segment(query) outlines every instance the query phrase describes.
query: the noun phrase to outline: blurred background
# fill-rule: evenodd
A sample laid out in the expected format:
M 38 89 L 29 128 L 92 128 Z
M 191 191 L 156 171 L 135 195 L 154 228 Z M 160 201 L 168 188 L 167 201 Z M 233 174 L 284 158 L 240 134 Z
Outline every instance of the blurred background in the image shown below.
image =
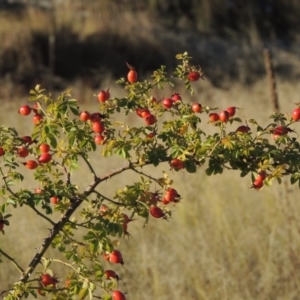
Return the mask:
M 97 101 L 93 94 L 109 87 L 112 97 L 125 93 L 114 81 L 127 75 L 126 61 L 135 66 L 142 81 L 163 63 L 171 71 L 176 64 L 175 54 L 187 51 L 193 58 L 192 63 L 201 65 L 206 80 L 193 84 L 196 94 L 192 97 L 179 85 L 175 90 L 169 87 L 154 96 L 160 98 L 178 91 L 186 102 L 197 101 L 204 105 L 225 109 L 229 106 L 240 107 L 236 115 L 244 120 L 254 118 L 263 126 L 268 123 L 274 108 L 265 68 L 263 51 L 266 47 L 272 51 L 280 110 L 289 116 L 299 99 L 300 57 L 300 2 L 296 0 L 111 0 L 30 0 L 24 1 L 0 0 L 0 97 L 1 103 L 0 118 L 2 124 L 15 127 L 21 135 L 30 135 L 33 125 L 30 120 L 17 114 L 18 107 L 26 102 L 29 89 L 38 84 L 55 94 L 70 87 L 83 110 L 97 110 Z M 141 229 L 143 224 L 140 220 L 130 223 L 128 229 L 131 235 L 128 240 L 122 240 L 119 249 L 123 254 L 126 269 L 109 265 L 117 271 L 122 279 L 118 289 L 127 292 L 128 300 L 153 299 L 164 300 L 175 299 L 231 300 L 250 299 L 300 299 L 300 221 L 299 188 L 290 185 L 288 180 L 257 192 L 251 188 L 250 177 L 240 178 L 238 173 L 226 172 L 222 175 L 206 177 L 204 165 L 196 174 L 170 172 L 167 166 L 149 170 L 153 176 L 162 176 L 161 170 L 169 172 L 175 187 L 184 199 L 173 208 L 173 218 L 168 221 L 151 219 L 148 227 Z M 15 211 L 5 235 L 0 237 L 0 247 L 11 254 L 25 268 L 49 231 L 49 224 L 37 220 L 35 214 L 26 207 Z M 0 289 L 6 289 L 20 277 L 12 263 L 5 261 L 0 266 Z M 96 169 L 105 174 L 124 163 L 119 159 L 102 160 L 99 149 L 91 158 Z M 103 188 L 109 197 L 117 188 L 122 188 L 129 183 L 127 173 L 106 183 Z M 89 171 L 84 168 L 74 176 L 83 187 L 91 181 Z M 25 186 L 33 189 L 38 186 L 31 173 L 27 173 Z M 60 264 L 53 264 L 52 268 L 64 283 L 65 273 Z M 214 131 L 207 123 L 207 116 L 203 115 L 202 123 L 203 131 Z M 138 125 L 135 116 L 129 116 L 130 125 Z M 51 248 L 46 256 L 58 254 Z M 291 127 L 299 132 L 299 123 Z
M 146 74 L 162 64 L 174 66 L 174 54 L 187 50 L 194 58 L 195 62 L 201 64 L 208 78 L 216 87 L 224 87 L 228 80 L 239 80 L 249 85 L 263 76 L 262 49 L 268 47 L 280 52 L 275 55 L 278 61 L 277 70 L 287 80 L 298 79 L 300 69 L 294 65 L 293 58 L 299 58 L 300 3 L 295 0 L 173 0 L 97 0 L 0 0 L 0 77 L 7 87 L 11 85 L 25 87 L 25 91 L 36 82 L 51 83 L 53 88 L 64 88 L 67 82 L 79 80 L 84 84 L 94 88 L 98 86 L 100 81 L 110 76 L 114 79 L 124 75 L 127 61 L 136 66 L 140 74 Z

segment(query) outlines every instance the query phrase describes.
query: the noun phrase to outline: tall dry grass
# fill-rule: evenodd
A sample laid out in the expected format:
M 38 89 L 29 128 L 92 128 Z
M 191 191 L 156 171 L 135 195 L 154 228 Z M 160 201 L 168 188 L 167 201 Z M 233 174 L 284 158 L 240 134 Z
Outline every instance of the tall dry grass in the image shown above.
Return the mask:
M 126 70 L 126 60 L 136 66 L 140 74 L 145 74 L 163 64 L 174 66 L 174 55 L 187 50 L 206 71 L 215 86 L 226 87 L 228 78 L 232 81 L 240 80 L 247 85 L 264 76 L 263 60 L 261 54 L 263 48 L 267 46 L 281 53 L 288 51 L 296 58 L 298 53 L 296 17 L 300 7 L 295 1 L 278 0 L 270 2 L 270 13 L 266 14 L 267 3 L 263 4 L 249 1 L 242 5 L 237 1 L 204 0 L 187 2 L 182 0 L 174 1 L 116 1 L 75 1 L 48 1 L 53 4 L 53 9 L 39 9 L 35 7 L 28 7 L 18 10 L 0 10 L 0 78 L 6 84 L 1 86 L 0 93 L 8 98 L 18 92 L 22 93 L 36 83 L 42 82 L 53 89 L 65 88 L 68 82 L 84 78 L 86 84 L 93 88 L 108 77 L 119 78 Z M 294 59 L 287 58 L 276 66 L 286 80 L 293 80 L 299 76 L 299 68 L 293 64 Z M 280 19 L 275 12 L 280 12 Z M 280 33 L 279 28 L 285 33 Z

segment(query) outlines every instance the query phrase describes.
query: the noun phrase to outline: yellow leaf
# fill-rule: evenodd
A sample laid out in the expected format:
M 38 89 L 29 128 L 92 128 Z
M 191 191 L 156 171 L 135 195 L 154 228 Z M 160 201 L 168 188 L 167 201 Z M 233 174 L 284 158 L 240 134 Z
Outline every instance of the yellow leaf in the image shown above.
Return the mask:
M 174 181 L 170 179 L 167 173 L 163 171 L 163 176 L 165 177 L 161 178 L 155 180 L 159 185 L 164 186 L 172 185 L 173 182 Z
M 114 247 L 118 247 L 120 244 L 120 240 L 114 240 L 113 242 L 112 240 L 112 244 Z
M 178 134 L 180 135 L 184 135 L 188 130 L 189 125 L 187 124 L 185 124 L 179 128 Z

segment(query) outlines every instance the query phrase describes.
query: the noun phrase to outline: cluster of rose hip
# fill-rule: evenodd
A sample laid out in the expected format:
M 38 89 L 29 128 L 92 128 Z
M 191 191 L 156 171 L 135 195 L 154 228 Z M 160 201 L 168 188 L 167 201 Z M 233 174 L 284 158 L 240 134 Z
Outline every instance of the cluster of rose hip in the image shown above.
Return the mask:
M 273 140 L 275 140 L 275 141 L 281 137 L 284 136 L 293 131 L 292 129 L 288 127 L 290 125 L 280 125 L 273 128 L 270 131 L 272 135 Z M 268 175 L 266 171 L 262 170 L 261 170 L 257 175 L 252 185 L 253 188 L 258 190 L 262 188 L 264 184 L 264 180 L 266 179 Z M 291 122 L 290 124 L 294 122 L 298 122 L 300 119 L 300 107 L 298 107 L 293 110 L 291 117 Z
M 20 138 L 20 146 L 15 146 L 12 152 L 20 158 L 26 159 L 25 162 L 19 162 L 27 168 L 31 170 L 35 169 L 41 164 L 46 164 L 52 160 L 52 153 L 50 145 L 46 143 L 40 143 L 37 150 L 38 154 L 34 154 L 32 150 L 33 144 L 37 144 L 37 140 L 32 140 L 31 136 L 24 136 Z M 39 109 L 37 104 L 35 104 L 31 107 L 28 105 L 22 105 L 18 111 L 20 115 L 26 116 L 30 115 L 32 111 L 34 113 L 33 120 L 34 125 L 38 125 L 43 118 L 42 114 L 37 112 Z M 5 219 L 9 216 L 4 216 L 0 214 L 0 231 L 4 232 L 3 231 L 5 225 L 9 225 L 9 222 Z M 54 196 L 50 198 L 51 203 L 58 204 L 58 196 Z M 4 147 L 0 146 L 0 157 L 5 155 L 6 151 Z M 41 194 L 43 193 L 42 189 L 38 188 L 34 190 L 36 194 Z M 35 159 L 28 159 L 26 158 L 30 155 L 34 156 Z
M 32 159 L 25 161 L 27 162 L 22 163 L 25 167 L 29 169 L 33 169 L 37 168 L 39 164 L 44 164 L 50 162 L 52 159 L 52 155 L 50 150 L 50 146 L 46 143 L 41 143 L 39 146 L 39 150 L 40 154 L 36 156 L 36 159 L 32 160 Z M 32 154 L 30 150 L 31 145 L 37 143 L 29 136 L 23 136 L 21 139 L 21 145 L 15 149 L 16 154 L 21 158 L 25 158 Z M 39 109 L 37 104 L 34 104 L 33 107 L 26 105 L 21 106 L 18 111 L 22 116 L 27 116 L 34 112 L 33 121 L 34 125 L 39 125 L 43 118 L 42 114 L 38 112 Z M 3 147 L 0 147 L 0 156 L 2 156 L 6 153 Z
M 56 276 L 57 275 L 52 275 L 48 273 L 44 273 L 40 275 L 39 280 L 39 288 L 37 291 L 39 295 L 44 296 L 46 295 L 45 287 L 46 289 L 53 288 L 57 288 L 57 285 L 59 282 Z M 108 261 L 112 263 L 119 263 L 123 265 L 123 260 L 122 255 L 118 250 L 114 250 L 114 251 L 110 253 Z M 114 290 L 113 292 L 112 290 L 112 299 L 115 300 L 126 300 L 125 294 L 118 290 Z M 105 273 L 105 277 L 109 280 L 113 278 L 118 281 L 119 279 L 118 275 L 112 270 L 106 270 Z M 72 284 L 72 279 L 66 279 L 63 287 L 67 289 L 70 288 L 73 283 Z
M 149 213 L 155 218 L 160 218 L 167 219 L 166 214 L 163 209 L 158 206 L 158 203 L 163 203 L 161 204 L 166 205 L 173 202 L 174 204 L 180 200 L 180 196 L 176 190 L 172 188 L 168 188 L 163 196 L 162 200 L 158 199 L 160 198 L 158 191 L 154 193 L 149 191 L 143 193 L 143 195 L 138 200 L 150 206 Z M 105 260 L 112 264 L 119 264 L 124 265 L 122 254 L 119 250 L 115 249 L 111 252 L 104 252 L 102 255 Z M 124 236 L 129 235 L 128 228 L 129 223 L 134 220 L 124 213 L 121 213 L 121 221 L 122 223 Z M 99 213 L 101 217 L 111 219 L 114 213 L 110 210 L 108 206 L 103 204 L 99 209 Z M 120 278 L 115 271 L 107 268 L 104 272 L 105 277 L 107 280 L 114 279 L 118 281 Z M 112 293 L 113 300 L 126 300 L 125 294 L 118 290 L 114 290 Z

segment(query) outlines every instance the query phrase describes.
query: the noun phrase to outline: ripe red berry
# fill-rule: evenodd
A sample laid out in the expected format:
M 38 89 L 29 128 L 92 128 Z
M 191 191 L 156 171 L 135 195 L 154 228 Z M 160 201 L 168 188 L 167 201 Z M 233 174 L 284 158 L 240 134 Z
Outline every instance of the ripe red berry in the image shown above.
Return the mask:
M 92 113 L 90 116 L 91 123 L 92 121 L 93 123 L 101 120 L 101 114 L 97 112 L 96 113 Z
M 106 99 L 107 101 L 110 97 L 110 94 L 108 89 L 107 91 L 101 90 L 98 94 L 98 101 L 102 103 L 106 102 Z
M 300 107 L 298 107 L 295 109 L 294 110 L 292 114 L 292 119 L 295 121 L 299 121 L 300 119 Z
M 210 121 L 214 122 L 219 121 L 220 118 L 218 114 L 216 113 L 210 113 L 209 116 Z
M 165 215 L 161 208 L 160 208 L 156 206 L 151 206 L 149 211 L 151 215 L 155 218 L 163 218 Z
M 35 194 L 43 194 L 43 190 L 40 188 L 36 188 L 35 190 Z
M 220 121 L 224 123 L 228 122 L 228 121 L 230 117 L 229 113 L 227 112 L 229 111 L 224 110 L 226 111 L 222 111 L 219 115 Z
M 264 184 L 263 180 L 262 180 L 259 178 L 258 178 L 253 182 L 252 186 L 254 189 L 258 189 L 257 190 L 262 188 Z
M 288 127 L 284 126 L 277 126 L 273 131 L 274 134 L 283 135 L 289 134 L 287 133 L 291 131 Z
M 292 131 L 291 129 L 285 126 L 278 126 L 272 131 L 273 135 L 272 135 L 274 140 L 275 140 L 284 135 L 288 135 L 287 134 Z
M 173 94 L 171 98 L 173 102 L 173 104 L 177 104 L 181 102 L 182 101 L 182 97 L 177 93 Z
M 142 118 L 145 118 L 151 115 L 151 113 L 148 109 L 144 108 L 144 110 L 143 108 L 140 114 Z
M 116 271 L 110 270 L 105 270 L 104 274 L 105 274 L 106 279 L 110 279 L 113 278 L 117 280 L 119 280 L 119 276 L 114 272 Z
M 146 125 L 152 125 L 156 123 L 157 121 L 156 117 L 153 115 L 152 114 L 148 115 L 148 116 L 144 118 Z
M 100 134 L 104 132 L 105 128 L 102 122 L 100 121 L 95 121 L 92 125 L 92 129 L 95 133 L 99 133 Z
M 56 203 L 57 205 L 59 201 L 59 197 L 57 196 L 52 196 L 50 199 L 50 201 L 51 203 L 56 205 Z
M 163 99 L 163 103 L 162 101 L 164 107 L 167 109 L 169 109 L 173 106 L 173 102 L 172 99 L 168 98 Z
M 141 108 L 137 108 L 136 110 L 136 114 L 140 117 L 142 117 L 142 111 L 145 109 Z
M 239 126 L 236 130 L 236 132 L 239 132 L 246 133 L 250 131 L 250 128 L 248 126 L 243 125 Z
M 117 250 L 113 250 L 109 255 L 109 260 L 108 258 L 109 262 L 110 262 L 118 264 L 119 263 L 123 265 L 124 263 L 121 252 Z
M 176 171 L 177 171 L 184 168 L 184 165 L 183 161 L 177 158 L 173 159 L 170 162 L 170 164 L 171 168 L 175 170 Z
M 40 281 L 43 286 L 46 287 L 50 285 L 53 285 L 55 287 L 58 282 L 57 278 L 54 276 L 49 275 L 51 274 L 45 273 L 40 276 Z
M 150 133 L 146 136 L 148 139 L 151 139 L 155 137 L 155 133 L 154 132 L 152 132 Z
M 39 114 L 35 114 L 33 118 L 33 123 L 36 125 L 40 124 L 41 120 L 42 122 L 43 116 Z
M 27 105 L 24 105 L 20 107 L 18 111 L 21 115 L 26 116 L 30 114 L 31 112 L 31 107 Z
M 0 220 L 0 231 L 2 231 L 5 225 L 3 221 L 4 220 Z
M 4 151 L 3 147 L 0 147 L 0 156 L 3 156 L 5 153 L 5 149 Z
M 101 135 L 96 135 L 94 138 L 94 140 L 97 145 L 101 145 L 105 144 L 105 137 Z
M 164 195 L 164 200 L 169 203 L 170 202 L 178 202 L 178 200 L 177 200 L 180 196 L 176 190 L 172 188 L 169 188 L 166 192 L 165 197 Z
M 167 199 L 163 198 L 161 201 L 162 204 L 166 205 L 170 203 Z
M 36 161 L 32 160 L 28 160 L 25 164 L 24 162 L 25 167 L 29 169 L 35 169 L 38 165 L 38 163 Z
M 230 117 L 233 117 L 235 115 L 236 111 L 236 107 L 230 107 L 225 110 L 228 112 Z
M 121 292 L 117 290 L 116 290 L 112 292 L 112 299 L 115 300 L 126 300 L 126 299 L 125 295 Z
M 196 81 L 201 77 L 199 73 L 200 72 L 193 71 L 189 73 L 187 77 L 189 81 Z
M 33 142 L 31 137 L 29 136 L 23 136 L 22 139 L 25 144 L 31 145 Z
M 130 83 L 134 83 L 136 82 L 138 77 L 137 72 L 133 69 L 132 69 L 128 72 L 127 77 L 127 78 Z
M 82 111 L 79 116 L 79 118 L 84 122 L 88 122 L 86 121 L 90 120 L 90 116 L 89 112 L 85 111 Z
M 255 179 L 263 181 L 266 179 L 267 175 L 266 171 L 263 170 L 259 172 L 257 178 Z
M 196 113 L 200 113 L 202 109 L 202 105 L 198 103 L 194 103 L 193 105 L 192 103 L 192 110 Z
M 99 213 L 102 217 L 103 216 L 109 212 L 109 208 L 105 205 L 103 204 L 100 206 Z
M 18 149 L 18 155 L 23 158 L 27 157 L 29 155 L 29 151 L 26 147 L 22 147 Z
M 46 143 L 44 143 L 40 145 L 39 148 L 42 153 L 48 153 L 50 150 L 50 145 Z
M 109 261 L 109 258 L 110 254 L 106 252 L 102 254 L 103 258 L 107 261 Z
M 47 152 L 48 153 L 42 153 L 38 159 L 39 162 L 43 164 L 46 163 L 50 162 L 52 158 L 52 155 L 51 154 Z

